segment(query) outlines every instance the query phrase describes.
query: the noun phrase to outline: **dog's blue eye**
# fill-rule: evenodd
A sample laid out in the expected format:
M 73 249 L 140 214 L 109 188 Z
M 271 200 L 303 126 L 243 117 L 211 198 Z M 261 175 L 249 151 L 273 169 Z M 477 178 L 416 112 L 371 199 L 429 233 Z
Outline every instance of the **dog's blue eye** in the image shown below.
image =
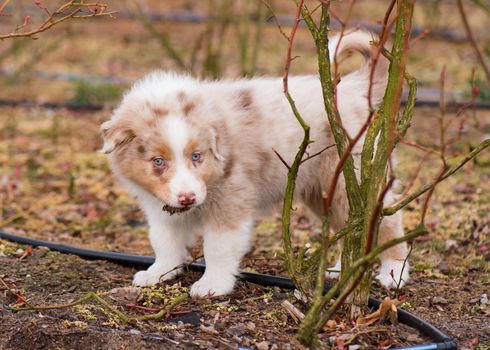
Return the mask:
M 191 158 L 193 162 L 197 162 L 201 160 L 201 154 L 199 153 L 193 153 L 191 157 Z
M 165 166 L 165 160 L 163 158 L 157 157 L 153 159 L 153 163 L 155 167 L 161 168 Z

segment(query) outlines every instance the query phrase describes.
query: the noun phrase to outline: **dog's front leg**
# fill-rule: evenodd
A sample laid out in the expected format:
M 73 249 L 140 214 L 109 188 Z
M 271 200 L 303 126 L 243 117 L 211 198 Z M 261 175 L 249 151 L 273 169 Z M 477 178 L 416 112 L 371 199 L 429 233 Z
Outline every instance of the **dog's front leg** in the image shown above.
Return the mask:
M 187 254 L 186 246 L 188 242 L 189 233 L 182 228 L 186 227 L 182 225 L 173 224 L 171 218 L 164 218 L 165 214 L 160 214 L 161 218 L 149 217 L 149 223 L 150 227 L 149 234 L 150 241 L 155 254 L 155 262 L 145 271 L 140 271 L 136 273 L 133 280 L 133 284 L 139 286 L 147 286 L 156 284 L 160 281 L 164 281 L 172 278 L 182 271 L 176 267 L 182 264 Z
M 233 290 L 241 259 L 250 248 L 252 224 L 254 220 L 248 219 L 237 226 L 233 228 L 205 228 L 204 237 L 204 255 L 206 263 L 206 269 L 204 275 L 197 282 L 192 285 L 190 292 L 191 296 L 196 298 L 200 298 L 208 296 L 216 296 L 228 294 Z

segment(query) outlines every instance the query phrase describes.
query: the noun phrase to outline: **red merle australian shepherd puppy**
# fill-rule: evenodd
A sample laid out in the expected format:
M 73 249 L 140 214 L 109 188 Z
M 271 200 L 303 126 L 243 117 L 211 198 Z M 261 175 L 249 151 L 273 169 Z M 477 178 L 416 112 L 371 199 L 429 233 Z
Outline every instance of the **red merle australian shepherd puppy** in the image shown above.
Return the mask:
M 297 122 L 283 93 L 282 78 L 260 78 L 233 80 L 203 81 L 188 76 L 156 71 L 138 82 L 125 96 L 109 121 L 102 124 L 104 143 L 102 151 L 107 154 L 114 173 L 120 181 L 136 197 L 145 213 L 150 227 L 149 235 L 156 259 L 152 266 L 135 274 L 133 282 L 138 286 L 148 286 L 173 277 L 180 272 L 176 267 L 184 262 L 187 252 L 186 247 L 193 244 L 197 235 L 202 235 L 206 268 L 204 275 L 192 285 L 190 292 L 193 297 L 217 296 L 229 293 L 233 290 L 241 259 L 250 247 L 255 215 L 281 201 L 287 180 L 286 169 L 272 150 L 276 150 L 288 163 L 293 160 L 303 136 L 303 131 Z M 367 119 L 369 108 L 367 97 L 374 48 L 371 44 L 372 35 L 355 30 L 342 38 L 337 51 L 358 50 L 367 57 L 364 67 L 343 77 L 337 87 L 338 107 L 344 128 L 353 136 Z M 289 89 L 302 115 L 311 127 L 311 155 L 334 143 L 325 113 L 319 76 L 290 77 Z M 297 184 L 297 196 L 317 215 L 322 216 L 322 189 L 329 183 L 338 160 L 337 149 L 331 148 L 301 166 Z M 403 242 L 381 254 L 381 267 L 377 278 L 385 287 L 394 287 L 396 277 L 408 281 L 408 266 L 402 267 L 408 250 Z M 332 225 L 335 230 L 342 228 L 347 217 L 348 207 L 344 184 L 341 178 L 334 198 Z M 388 62 L 381 57 L 374 72 L 372 102 L 375 107 L 382 98 L 386 84 Z M 403 235 L 402 218 L 399 213 L 383 219 L 379 235 L 380 242 Z M 356 159 L 362 147 L 362 139 L 353 153 Z M 335 51 L 338 37 L 331 40 L 331 52 Z M 393 201 L 394 195 L 389 192 L 384 202 Z M 334 269 L 341 269 L 339 262 Z

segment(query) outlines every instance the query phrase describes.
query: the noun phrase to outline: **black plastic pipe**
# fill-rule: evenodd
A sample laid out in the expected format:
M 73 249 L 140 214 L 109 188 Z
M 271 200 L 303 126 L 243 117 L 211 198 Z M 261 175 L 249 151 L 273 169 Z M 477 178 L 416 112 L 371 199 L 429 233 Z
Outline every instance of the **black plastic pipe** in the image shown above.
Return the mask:
M 154 257 L 106 251 L 101 251 L 85 249 L 63 244 L 19 236 L 0 231 L 0 239 L 3 239 L 22 244 L 34 246 L 43 246 L 55 251 L 62 253 L 76 255 L 89 260 L 104 260 L 126 266 L 145 268 L 149 267 L 154 261 Z M 435 327 L 424 320 L 404 310 L 398 309 L 398 321 L 415 329 L 432 339 L 435 343 L 398 348 L 400 350 L 455 350 L 458 348 L 457 343 Z M 257 284 L 265 286 L 276 286 L 285 289 L 294 290 L 295 286 L 291 279 L 287 278 L 263 274 L 247 272 L 240 272 L 238 278 L 243 281 Z M 205 264 L 201 262 L 195 262 L 186 266 L 191 270 L 201 272 L 205 271 Z M 372 308 L 376 308 L 380 305 L 381 301 L 373 298 L 369 298 L 368 306 Z

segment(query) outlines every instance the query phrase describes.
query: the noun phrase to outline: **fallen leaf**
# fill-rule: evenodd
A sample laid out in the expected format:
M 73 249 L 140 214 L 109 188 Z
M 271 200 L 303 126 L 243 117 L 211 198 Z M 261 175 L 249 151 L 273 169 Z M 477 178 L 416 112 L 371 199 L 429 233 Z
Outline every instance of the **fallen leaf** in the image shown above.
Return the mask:
M 33 249 L 33 247 L 31 246 L 27 246 L 27 248 L 26 248 L 21 256 L 19 256 L 19 260 L 21 260 L 28 256 L 32 255 Z
M 356 323 L 358 325 L 362 325 L 366 326 L 371 324 L 379 320 L 382 321 L 389 319 L 392 324 L 397 323 L 397 307 L 406 301 L 406 297 L 402 297 L 401 299 L 390 299 L 389 297 L 385 297 L 381 303 L 378 309 L 374 312 L 365 316 L 361 315 L 357 318 Z
M 109 291 L 109 295 L 113 298 L 120 301 L 128 301 L 135 302 L 138 298 L 141 292 L 139 288 L 131 286 L 126 286 L 128 287 L 121 287 L 115 288 Z
M 337 327 L 337 322 L 334 320 L 328 320 L 326 323 L 325 327 L 329 330 L 335 330 Z

